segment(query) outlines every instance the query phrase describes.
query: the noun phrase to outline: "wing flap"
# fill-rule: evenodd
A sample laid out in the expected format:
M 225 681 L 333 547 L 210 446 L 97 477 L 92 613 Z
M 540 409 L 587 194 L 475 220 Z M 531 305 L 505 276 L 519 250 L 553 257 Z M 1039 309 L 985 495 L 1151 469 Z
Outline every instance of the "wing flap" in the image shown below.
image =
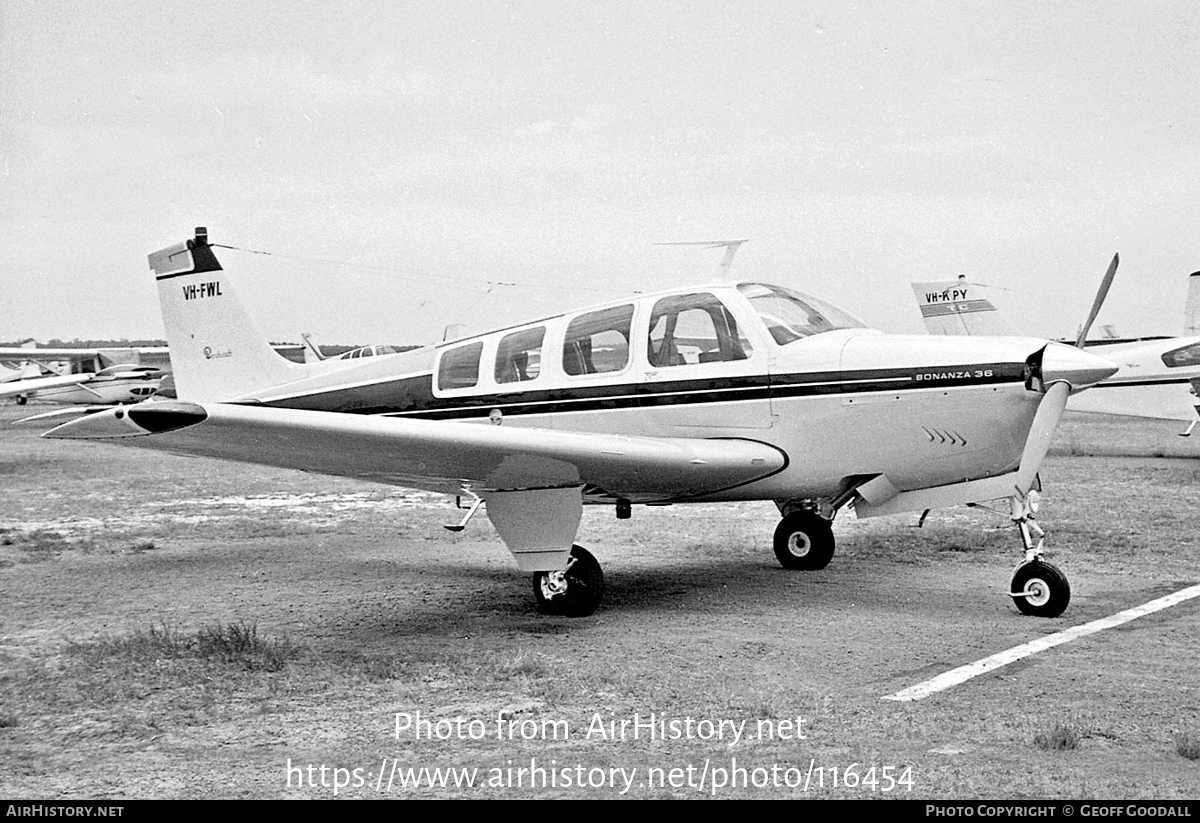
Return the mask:
M 583 486 L 600 487 L 607 495 L 642 502 L 689 499 L 743 485 L 776 473 L 787 465 L 787 456 L 774 446 L 750 440 L 635 437 L 444 421 L 432 421 L 249 406 L 161 401 L 102 412 L 63 424 L 43 435 L 52 438 L 110 439 L 145 448 L 343 476 L 455 494 Z

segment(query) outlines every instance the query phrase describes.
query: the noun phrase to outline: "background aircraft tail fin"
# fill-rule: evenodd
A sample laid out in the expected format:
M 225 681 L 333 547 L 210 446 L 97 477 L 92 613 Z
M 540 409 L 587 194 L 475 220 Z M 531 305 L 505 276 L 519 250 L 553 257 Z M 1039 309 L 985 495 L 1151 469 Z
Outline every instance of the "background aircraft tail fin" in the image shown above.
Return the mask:
M 1021 335 L 1020 331 L 1003 317 L 988 298 L 983 287 L 960 278 L 950 281 L 913 282 L 912 287 L 927 330 L 931 335 L 963 335 L 1004 336 Z
M 1189 288 L 1185 308 L 1185 334 L 1190 335 L 1200 335 L 1200 270 L 1189 275 Z
M 310 363 L 319 362 L 327 359 L 320 347 L 315 341 L 312 334 L 304 331 L 301 335 L 303 342 L 304 363 Z
M 241 398 L 257 390 L 289 382 L 307 376 L 307 367 L 287 361 L 272 348 L 236 295 L 227 273 L 223 271 L 208 241 L 206 228 L 196 228 L 195 238 L 148 255 L 157 282 L 177 394 L 181 398 L 196 401 L 220 401 Z

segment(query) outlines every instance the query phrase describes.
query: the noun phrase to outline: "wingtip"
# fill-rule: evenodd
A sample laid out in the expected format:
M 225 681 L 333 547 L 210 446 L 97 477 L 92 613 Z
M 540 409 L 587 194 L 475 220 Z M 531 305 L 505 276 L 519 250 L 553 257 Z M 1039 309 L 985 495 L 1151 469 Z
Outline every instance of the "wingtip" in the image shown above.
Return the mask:
M 45 432 L 42 436 L 51 439 L 112 439 L 163 433 L 189 427 L 206 420 L 209 413 L 201 406 L 194 403 L 175 401 L 159 401 L 111 409 L 70 421 Z

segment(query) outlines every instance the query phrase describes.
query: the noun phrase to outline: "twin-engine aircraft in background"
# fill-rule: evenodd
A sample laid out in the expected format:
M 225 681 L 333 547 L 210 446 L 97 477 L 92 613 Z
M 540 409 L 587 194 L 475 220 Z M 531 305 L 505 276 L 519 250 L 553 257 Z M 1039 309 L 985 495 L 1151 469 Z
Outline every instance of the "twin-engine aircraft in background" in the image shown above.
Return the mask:
M 771 499 L 783 515 L 773 538 L 775 555 L 786 569 L 822 569 L 835 553 L 832 519 L 845 506 L 866 517 L 991 500 L 1006 500 L 1025 554 L 1011 581 L 1010 594 L 1021 613 L 1055 617 L 1067 607 L 1071 591 L 1064 573 L 1042 559 L 1042 532 L 1033 518 L 1039 469 L 1069 397 L 1117 371 L 1109 361 L 1073 347 L 1026 337 L 956 339 L 882 334 L 834 306 L 786 286 L 748 282 L 690 286 L 624 299 L 401 353 L 297 364 L 273 352 L 235 295 L 203 228 L 193 239 L 151 254 L 180 398 L 97 412 L 48 431 L 49 438 L 107 439 L 134 446 L 339 475 L 460 496 L 474 501 L 459 530 L 481 506 L 522 570 L 533 573 L 534 597 L 543 612 L 590 615 L 602 601 L 603 573 L 591 553 L 574 544 L 584 503 L 610 504 L 622 520 L 638 505 Z
M 1119 371 L 1085 394 L 1072 396 L 1068 408 L 1074 411 L 1090 412 L 1182 421 L 1189 424 L 1184 436 L 1191 433 L 1198 420 L 1196 395 L 1200 390 L 1200 271 L 1189 276 L 1189 293 L 1185 310 L 1187 337 L 1149 337 L 1130 339 L 1115 338 L 1088 340 L 1087 336 L 1114 277 L 1119 258 L 1115 255 L 1097 293 L 1092 310 L 1075 343 L 1080 348 L 1087 348 L 1119 365 Z M 989 298 L 987 287 L 972 283 L 961 277 L 956 280 L 912 283 L 912 287 L 927 330 L 934 335 L 1021 335 L 1020 331 L 998 312 Z
M 0 397 L 15 397 L 20 405 L 33 398 L 58 403 L 102 405 L 139 402 L 156 395 L 169 366 L 168 350 L 164 347 L 76 348 L 40 348 L 21 346 L 17 347 L 0 347 L 0 363 L 10 364 L 0 379 Z

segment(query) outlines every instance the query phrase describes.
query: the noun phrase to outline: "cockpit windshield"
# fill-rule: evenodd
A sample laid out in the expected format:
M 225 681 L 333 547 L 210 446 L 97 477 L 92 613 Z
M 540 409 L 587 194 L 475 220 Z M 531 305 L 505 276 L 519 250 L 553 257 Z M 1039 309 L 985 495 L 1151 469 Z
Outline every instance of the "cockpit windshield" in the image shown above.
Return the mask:
M 779 286 L 754 283 L 746 283 L 738 286 L 738 290 L 748 299 L 777 343 L 784 345 L 806 337 L 837 329 L 866 327 L 863 323 L 851 315 L 817 298 Z

